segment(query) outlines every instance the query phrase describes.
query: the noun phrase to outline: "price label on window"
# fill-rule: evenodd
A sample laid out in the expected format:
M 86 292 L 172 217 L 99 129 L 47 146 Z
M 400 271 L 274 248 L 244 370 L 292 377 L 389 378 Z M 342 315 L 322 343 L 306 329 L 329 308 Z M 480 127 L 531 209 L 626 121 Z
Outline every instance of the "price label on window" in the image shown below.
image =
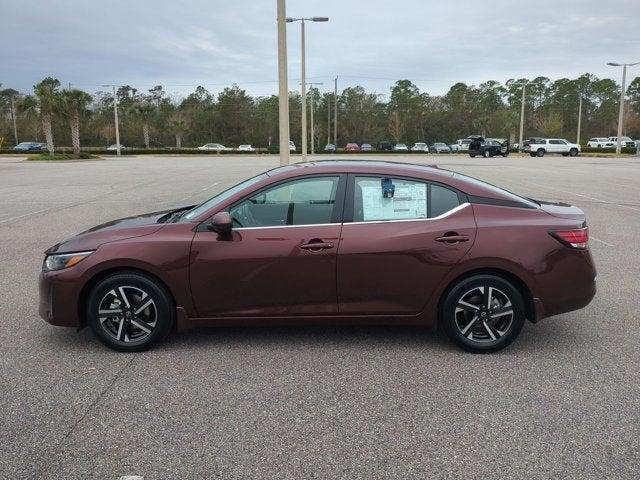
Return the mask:
M 394 181 L 395 189 L 393 198 L 384 198 L 381 185 L 379 181 L 369 180 L 359 181 L 362 192 L 362 201 L 363 221 L 388 220 L 417 219 L 427 217 L 427 193 L 426 184 L 422 183 L 412 182 Z

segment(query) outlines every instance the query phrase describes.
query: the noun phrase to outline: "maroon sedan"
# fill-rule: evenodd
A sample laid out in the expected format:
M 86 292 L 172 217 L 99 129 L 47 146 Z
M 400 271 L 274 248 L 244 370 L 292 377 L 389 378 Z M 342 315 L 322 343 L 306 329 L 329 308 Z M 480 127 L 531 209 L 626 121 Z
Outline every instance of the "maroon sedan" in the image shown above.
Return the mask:
M 585 307 L 594 296 L 596 271 L 588 246 L 588 232 L 583 211 L 574 206 L 530 200 L 474 179 L 434 167 L 386 162 L 323 161 L 277 168 L 240 183 L 197 206 L 118 220 L 93 228 L 47 250 L 40 281 L 40 315 L 51 324 L 76 327 L 88 325 L 106 345 L 120 350 L 137 351 L 153 345 L 173 330 L 205 325 L 250 325 L 320 323 L 367 323 L 440 325 L 452 340 L 471 351 L 492 351 L 505 347 L 517 337 L 526 318 L 531 321 Z

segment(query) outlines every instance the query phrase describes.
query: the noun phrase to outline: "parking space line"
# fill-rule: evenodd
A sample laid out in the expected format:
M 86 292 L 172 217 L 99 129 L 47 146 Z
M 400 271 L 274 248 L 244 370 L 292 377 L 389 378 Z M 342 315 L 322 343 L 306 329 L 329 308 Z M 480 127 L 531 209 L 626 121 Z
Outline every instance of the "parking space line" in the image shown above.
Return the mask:
M 616 246 L 612 244 L 603 240 L 597 238 L 592 235 L 590 235 L 590 239 L 601 243 L 610 247 L 614 247 Z

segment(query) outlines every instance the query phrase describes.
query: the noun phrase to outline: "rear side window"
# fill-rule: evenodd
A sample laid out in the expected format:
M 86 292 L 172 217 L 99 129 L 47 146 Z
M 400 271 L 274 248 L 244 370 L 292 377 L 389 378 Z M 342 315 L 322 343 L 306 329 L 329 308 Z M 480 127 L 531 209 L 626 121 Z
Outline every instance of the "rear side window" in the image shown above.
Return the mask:
M 431 184 L 431 213 L 430 217 L 437 217 L 459 206 L 460 204 L 458 193 L 448 188 L 435 184 Z
M 382 177 L 355 177 L 353 222 L 406 220 L 431 218 L 439 216 L 455 208 L 460 205 L 458 194 L 455 190 L 439 185 L 426 182 L 396 178 Z M 389 193 L 389 189 L 392 185 L 393 197 Z

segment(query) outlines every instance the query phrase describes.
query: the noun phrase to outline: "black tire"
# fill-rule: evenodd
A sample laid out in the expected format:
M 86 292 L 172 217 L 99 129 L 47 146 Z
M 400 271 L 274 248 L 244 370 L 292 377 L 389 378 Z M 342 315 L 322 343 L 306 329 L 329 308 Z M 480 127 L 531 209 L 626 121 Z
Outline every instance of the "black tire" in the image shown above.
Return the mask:
M 505 158 L 510 154 L 507 152 L 504 153 L 502 153 L 502 157 Z
M 537 154 L 533 153 L 528 154 L 532 157 L 536 157 L 536 155 Z
M 544 149 L 541 148 L 536 151 L 536 156 L 539 157 L 543 157 L 545 154 L 546 153 Z
M 569 153 L 562 153 L 562 156 L 566 157 L 569 156 Z
M 574 157 L 578 155 L 578 150 L 575 148 L 571 148 L 569 152 L 569 156 Z
M 137 272 L 122 272 L 107 277 L 101 281 L 92 289 L 87 302 L 86 315 L 87 323 L 99 340 L 109 347 L 118 351 L 133 352 L 146 350 L 166 337 L 171 330 L 174 323 L 175 311 L 172 298 L 164 286 L 151 277 Z M 136 312 L 146 304 L 146 309 Z
M 489 150 L 485 150 L 483 153 L 484 158 L 488 158 L 492 157 L 492 155 L 490 151 Z
M 497 276 L 484 274 L 465 278 L 446 292 L 440 308 L 439 317 L 440 327 L 452 341 L 466 350 L 475 353 L 487 353 L 499 350 L 511 344 L 518 336 L 525 322 L 525 311 L 524 302 L 521 294 L 509 281 Z M 492 300 L 490 309 L 485 307 L 485 302 L 490 292 Z M 475 303 L 475 298 L 479 298 L 479 303 Z M 478 305 L 476 310 L 469 308 Z M 467 303 L 460 304 L 460 300 Z
M 468 155 L 472 158 L 475 158 L 476 155 L 474 154 L 470 154 Z

